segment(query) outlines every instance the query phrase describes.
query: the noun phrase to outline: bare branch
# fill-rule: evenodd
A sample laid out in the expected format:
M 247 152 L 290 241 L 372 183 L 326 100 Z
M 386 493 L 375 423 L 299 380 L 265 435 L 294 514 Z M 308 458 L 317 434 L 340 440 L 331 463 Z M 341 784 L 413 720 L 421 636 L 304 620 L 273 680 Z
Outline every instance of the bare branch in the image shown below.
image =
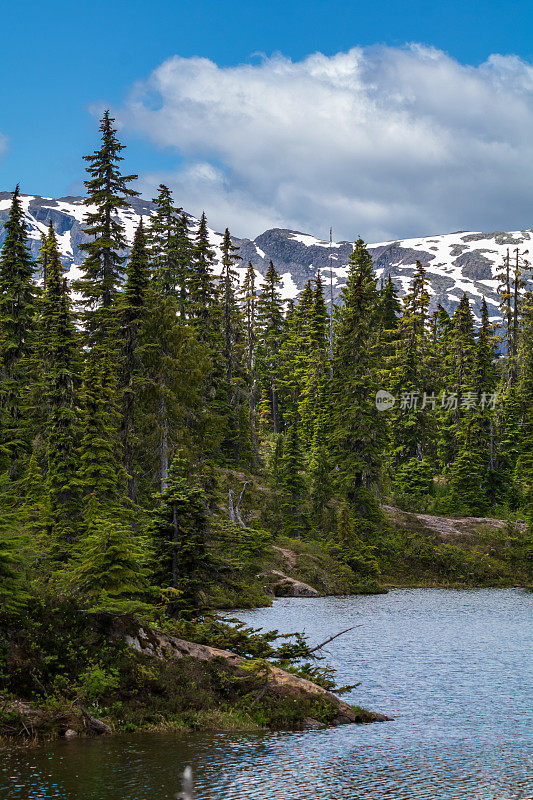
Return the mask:
M 320 644 L 308 650 L 305 655 L 309 655 L 313 653 L 322 648 L 329 643 L 340 636 L 354 629 L 363 626 L 361 625 L 357 625 L 351 627 L 336 634 L 330 637 Z

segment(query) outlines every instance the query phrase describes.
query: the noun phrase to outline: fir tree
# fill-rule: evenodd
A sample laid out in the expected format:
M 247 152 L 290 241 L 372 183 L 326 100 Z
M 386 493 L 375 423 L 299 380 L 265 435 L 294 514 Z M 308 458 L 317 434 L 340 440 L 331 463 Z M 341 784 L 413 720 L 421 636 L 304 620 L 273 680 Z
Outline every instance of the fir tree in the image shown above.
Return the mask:
M 281 491 L 281 509 L 283 517 L 283 528 L 288 535 L 301 537 L 305 529 L 305 518 L 302 506 L 305 494 L 305 489 L 303 477 L 303 460 L 299 438 L 297 421 L 295 417 L 284 438 L 279 484 Z
M 474 380 L 475 386 L 478 392 L 493 392 L 497 381 L 497 374 L 495 364 L 497 357 L 497 351 L 495 339 L 493 335 L 493 328 L 490 322 L 485 298 L 483 296 L 481 312 L 481 325 L 478 332 L 478 337 L 475 349 L 474 366 L 474 370 L 475 376 Z
M 189 284 L 190 298 L 190 308 L 191 318 L 195 323 L 201 339 L 212 343 L 214 322 L 213 317 L 213 308 L 217 301 L 217 292 L 213 278 L 214 252 L 209 243 L 207 224 L 205 213 L 203 213 L 200 220 L 195 243 Z
M 280 353 L 284 324 L 281 295 L 279 290 L 280 280 L 279 275 L 271 260 L 266 273 L 257 303 L 258 341 L 257 354 L 257 363 L 258 377 L 265 401 L 268 405 L 268 409 L 274 432 L 279 433 L 282 428 L 282 416 L 279 404 L 280 364 Z
M 21 542 L 7 536 L 0 529 L 0 608 L 3 613 L 15 613 L 19 611 L 27 597 L 23 587 L 23 560 L 18 551 Z
M 226 380 L 231 383 L 237 362 L 242 354 L 237 351 L 243 348 L 241 317 L 237 306 L 238 280 L 238 275 L 234 268 L 236 261 L 241 257 L 237 255 L 239 248 L 232 244 L 229 229 L 226 228 L 221 246 L 222 258 L 222 273 L 221 277 L 222 289 L 222 299 L 224 310 L 223 326 L 224 330 L 224 355 L 226 363 Z
M 152 262 L 154 286 L 162 295 L 174 297 L 178 303 L 180 318 L 186 320 L 188 308 L 188 282 L 191 272 L 191 263 L 193 255 L 193 245 L 189 238 L 189 225 L 187 216 L 179 207 L 175 206 L 170 189 L 161 183 L 158 196 L 154 199 L 155 213 L 151 218 L 147 236 Z
M 402 311 L 402 307 L 398 297 L 398 291 L 396 286 L 392 280 L 389 272 L 387 280 L 380 292 L 379 299 L 379 317 L 385 331 L 393 331 L 398 325 L 398 321 Z
M 466 391 L 473 389 L 474 380 L 475 354 L 474 320 L 467 296 L 465 292 L 451 320 L 450 339 L 450 354 L 449 358 L 451 374 L 453 378 L 454 387 L 458 393 L 459 407 L 460 408 L 462 394 Z
M 124 474 L 116 455 L 117 425 L 117 416 L 114 403 L 116 392 L 116 376 L 111 361 L 112 355 L 106 347 L 94 345 L 88 356 L 83 378 L 81 423 L 82 427 L 81 441 L 78 454 L 77 484 L 83 496 L 110 508 L 118 505 L 121 497 Z
M 11 458 L 10 473 L 14 474 L 23 452 L 29 447 L 27 424 L 23 407 L 26 390 L 33 377 L 29 374 L 29 360 L 32 348 L 36 307 L 36 288 L 33 278 L 34 267 L 27 245 L 25 221 L 17 186 L 14 192 L 8 218 L 5 224 L 5 237 L 0 256 L 0 463 L 3 455 Z
M 376 411 L 375 398 L 379 385 L 380 354 L 377 350 L 376 322 L 378 297 L 371 257 L 362 240 L 358 238 L 351 256 L 347 283 L 342 292 L 343 305 L 338 309 L 332 390 L 332 459 L 339 489 L 348 502 L 355 503 L 359 489 L 365 485 L 369 486 L 377 481 L 383 462 L 386 432 L 384 417 Z
M 45 377 L 47 392 L 46 396 L 48 413 L 47 426 L 47 484 L 50 524 L 56 536 L 60 538 L 71 538 L 76 516 L 76 493 L 73 480 L 76 472 L 76 442 L 78 434 L 78 424 L 76 404 L 80 373 L 80 358 L 79 345 L 66 280 L 63 276 L 59 253 L 54 232 L 50 227 L 47 242 L 48 263 L 47 270 L 47 285 L 43 300 L 41 325 L 42 340 L 48 364 Z
M 93 501 L 87 513 L 88 521 L 87 531 L 80 542 L 79 562 L 73 574 L 74 583 L 80 593 L 91 597 L 93 605 L 107 610 L 126 611 L 135 607 L 134 597 L 143 591 L 146 587 L 147 572 L 146 565 L 148 553 L 145 542 L 133 532 L 131 526 L 96 509 Z
M 425 270 L 419 261 L 413 279 L 405 298 L 403 311 L 396 330 L 395 355 L 392 361 L 391 377 L 394 391 L 400 398 L 400 402 L 392 413 L 392 438 L 393 450 L 391 460 L 395 469 L 411 459 L 421 460 L 431 452 L 433 432 L 432 427 L 434 401 L 427 402 L 427 398 L 435 395 L 436 387 L 430 335 L 429 302 L 428 280 Z M 399 474 L 394 479 L 398 488 Z
M 251 261 L 249 261 L 243 284 L 243 298 L 246 334 L 247 366 L 248 374 L 252 375 L 254 371 L 255 361 L 256 327 L 256 312 L 257 300 L 255 271 Z
M 476 429 L 478 420 L 474 419 L 467 427 L 462 445 L 456 458 L 450 468 L 448 481 L 449 491 L 449 504 L 454 513 L 462 513 L 480 516 L 486 509 L 486 500 L 483 481 L 483 460 L 478 447 L 479 433 Z
M 525 508 L 530 534 L 533 535 L 533 292 L 526 292 L 523 303 L 523 317 L 521 322 L 519 355 L 520 371 L 519 394 L 521 405 L 522 414 L 520 426 L 518 430 L 519 452 L 515 472 L 515 476 L 522 486 Z
M 124 159 L 120 154 L 124 147 L 118 140 L 112 124 L 114 120 L 106 109 L 100 124 L 101 140 L 100 148 L 84 158 L 88 163 L 87 171 L 90 177 L 85 182 L 87 194 L 84 204 L 95 209 L 87 211 L 85 232 L 92 240 L 79 246 L 88 254 L 83 266 L 84 275 L 75 283 L 75 289 L 81 293 L 84 301 L 89 329 L 94 333 L 109 324 L 109 320 L 104 321 L 105 311 L 113 305 L 123 277 L 124 251 L 128 246 L 123 225 L 117 215 L 119 211 L 129 207 L 128 199 L 139 194 L 127 185 L 137 179 L 138 175 L 122 175 L 118 163 Z
M 149 264 L 146 239 L 142 218 L 135 234 L 131 255 L 127 268 L 127 277 L 120 308 L 122 353 L 120 375 L 120 388 L 122 392 L 122 411 L 120 429 L 125 469 L 127 474 L 128 497 L 136 503 L 138 496 L 138 464 L 135 457 L 136 445 L 135 425 L 137 400 L 143 376 L 141 330 L 147 314 L 146 306 L 149 283 Z
M 176 593 L 169 609 L 175 614 L 188 614 L 198 607 L 202 584 L 201 574 L 207 563 L 207 558 L 205 542 L 208 527 L 205 492 L 190 483 L 190 469 L 186 460 L 178 454 L 173 460 L 169 472 L 167 488 L 160 496 L 161 506 L 152 512 L 150 529 L 153 538 L 156 557 L 156 568 L 157 578 L 163 588 L 171 587 Z

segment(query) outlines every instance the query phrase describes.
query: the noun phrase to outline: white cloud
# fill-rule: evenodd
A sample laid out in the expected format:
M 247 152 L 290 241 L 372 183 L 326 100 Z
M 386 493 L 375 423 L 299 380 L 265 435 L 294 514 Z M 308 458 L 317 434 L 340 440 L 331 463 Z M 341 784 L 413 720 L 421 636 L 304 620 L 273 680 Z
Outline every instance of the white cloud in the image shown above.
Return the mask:
M 183 160 L 173 172 L 142 176 L 146 192 L 163 180 L 175 188 L 177 201 L 195 214 L 205 209 L 211 226 L 221 229 L 227 225 L 236 235 L 254 235 L 271 226 L 291 227 L 324 236 L 332 223 L 337 237 L 352 238 L 359 233 L 371 241 L 464 229 L 515 229 L 533 226 L 533 66 L 514 56 L 493 55 L 479 67 L 465 66 L 436 49 L 414 45 L 403 48 L 358 48 L 329 57 L 317 53 L 296 64 L 279 55 L 257 63 L 222 68 L 205 58 L 169 58 L 144 81 L 135 84 L 124 106 L 115 111 L 119 123 L 162 148 L 174 148 Z
M 0 134 L 0 157 L 7 151 L 8 147 L 8 140 L 6 136 L 1 133 Z

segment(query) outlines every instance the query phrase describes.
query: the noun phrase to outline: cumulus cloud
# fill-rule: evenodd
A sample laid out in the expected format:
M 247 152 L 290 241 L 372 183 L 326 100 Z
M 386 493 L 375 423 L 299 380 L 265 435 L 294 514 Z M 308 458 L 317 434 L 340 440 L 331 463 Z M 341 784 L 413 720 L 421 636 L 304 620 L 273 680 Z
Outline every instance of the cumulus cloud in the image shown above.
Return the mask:
M 330 57 L 317 53 L 295 63 L 279 54 L 256 63 L 221 68 L 208 59 L 172 57 L 159 66 L 147 79 L 134 85 L 123 107 L 114 111 L 121 125 L 163 148 L 172 148 L 178 155 L 176 170 L 143 176 L 142 185 L 148 192 L 161 181 L 171 184 L 181 205 L 197 214 L 204 208 L 212 225 L 220 229 L 228 225 L 236 235 L 253 236 L 271 226 L 289 227 L 324 236 L 332 224 L 337 238 L 351 239 L 360 232 L 369 242 L 462 229 L 482 230 L 515 229 L 533 226 L 533 66 L 514 56 L 493 55 L 479 67 L 464 66 L 439 50 L 414 44 L 404 48 L 357 48 Z

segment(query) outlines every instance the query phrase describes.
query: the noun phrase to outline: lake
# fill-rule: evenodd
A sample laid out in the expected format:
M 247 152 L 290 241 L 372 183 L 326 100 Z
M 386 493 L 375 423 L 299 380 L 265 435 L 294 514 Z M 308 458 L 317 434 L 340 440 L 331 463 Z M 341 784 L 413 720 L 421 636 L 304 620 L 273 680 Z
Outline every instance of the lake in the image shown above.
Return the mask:
M 91 740 L 60 741 L 24 750 L 0 752 L 0 799 L 15 800 L 168 800 L 177 794 L 181 769 L 189 763 L 195 772 L 196 800 L 491 800 L 530 800 L 533 796 L 532 753 L 533 718 L 532 643 L 533 594 L 520 590 L 453 590 L 397 589 L 386 595 L 311 599 L 279 599 L 272 608 L 233 613 L 248 624 L 284 632 L 305 630 L 314 644 L 351 625 L 361 626 L 328 645 L 328 662 L 336 668 L 339 683 L 362 682 L 345 700 L 394 717 L 394 722 L 358 726 L 354 725 L 302 733 L 270 733 L 136 734 Z

